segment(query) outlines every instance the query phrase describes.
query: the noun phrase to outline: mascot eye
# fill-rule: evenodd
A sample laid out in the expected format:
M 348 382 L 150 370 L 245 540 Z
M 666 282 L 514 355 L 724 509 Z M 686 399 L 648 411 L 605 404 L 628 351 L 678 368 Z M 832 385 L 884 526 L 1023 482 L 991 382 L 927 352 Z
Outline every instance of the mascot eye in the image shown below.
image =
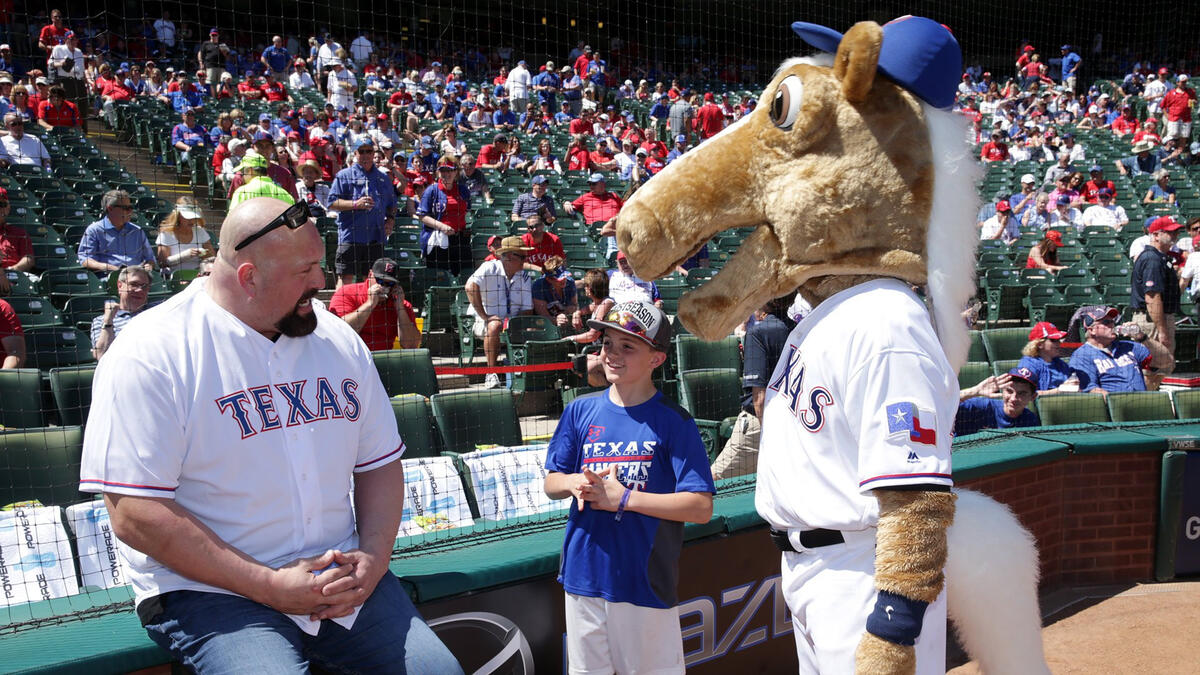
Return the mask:
M 784 79 L 778 87 L 771 105 L 769 115 L 772 122 L 778 127 L 785 130 L 790 129 L 798 116 L 802 100 L 803 84 L 800 78 L 793 75 Z

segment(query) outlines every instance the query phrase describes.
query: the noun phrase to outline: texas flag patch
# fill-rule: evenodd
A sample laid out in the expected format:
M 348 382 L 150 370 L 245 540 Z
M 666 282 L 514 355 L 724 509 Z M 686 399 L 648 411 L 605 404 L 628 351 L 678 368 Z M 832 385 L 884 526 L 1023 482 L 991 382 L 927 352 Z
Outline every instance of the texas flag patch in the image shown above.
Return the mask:
M 927 427 L 923 427 L 920 418 L 921 412 L 915 404 L 910 402 L 901 402 L 888 405 L 886 409 L 889 437 L 907 432 L 909 441 L 927 445 L 936 445 L 937 437 L 933 413 L 925 410 L 926 422 L 931 424 Z

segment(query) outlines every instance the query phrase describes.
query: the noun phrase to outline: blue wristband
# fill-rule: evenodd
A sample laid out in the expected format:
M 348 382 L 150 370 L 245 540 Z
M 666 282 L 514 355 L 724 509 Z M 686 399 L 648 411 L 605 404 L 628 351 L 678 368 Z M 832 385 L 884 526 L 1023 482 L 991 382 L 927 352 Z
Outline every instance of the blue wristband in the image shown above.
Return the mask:
M 632 491 L 632 487 L 627 487 L 619 503 L 619 505 L 614 517 L 615 521 L 620 521 L 625 510 Z
M 911 647 L 921 632 L 923 617 L 928 604 L 886 591 L 879 590 L 873 612 L 867 618 L 866 631 L 892 643 Z

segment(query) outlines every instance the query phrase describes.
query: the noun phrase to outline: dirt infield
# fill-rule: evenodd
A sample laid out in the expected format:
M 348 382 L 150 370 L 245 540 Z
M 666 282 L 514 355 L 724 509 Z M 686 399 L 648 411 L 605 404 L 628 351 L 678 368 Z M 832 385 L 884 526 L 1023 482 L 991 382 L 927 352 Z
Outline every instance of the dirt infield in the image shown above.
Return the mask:
M 1044 622 L 1043 639 L 1048 664 L 1053 673 L 1098 673 L 1179 674 L 1200 672 L 1200 585 L 1200 581 L 1187 582 L 1079 588 L 1059 591 L 1042 598 Z M 981 672 L 975 663 L 968 662 L 947 671 L 956 675 L 974 675 Z M 952 655 L 948 665 L 956 663 Z

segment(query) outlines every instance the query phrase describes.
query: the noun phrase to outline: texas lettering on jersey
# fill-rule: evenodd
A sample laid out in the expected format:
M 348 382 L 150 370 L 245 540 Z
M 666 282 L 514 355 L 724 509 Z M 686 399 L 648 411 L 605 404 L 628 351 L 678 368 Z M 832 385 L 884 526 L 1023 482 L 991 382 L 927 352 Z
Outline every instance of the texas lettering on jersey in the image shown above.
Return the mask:
M 794 345 L 790 347 L 785 359 L 785 367 L 769 385 L 769 389 L 776 391 L 789 401 L 789 409 L 803 427 L 810 432 L 816 433 L 822 429 L 825 421 L 824 407 L 836 405 L 832 395 L 824 386 L 817 385 L 812 387 L 805 396 L 804 387 L 805 366 L 799 349 Z
M 599 474 L 606 471 L 612 466 L 616 466 L 616 477 L 622 484 L 635 490 L 644 491 L 658 441 L 604 441 L 594 440 L 593 436 L 600 437 L 603 433 L 604 427 L 593 427 L 589 430 L 588 441 L 582 445 L 583 453 L 582 467 Z
M 353 422 L 359 418 L 361 407 L 356 391 L 359 385 L 354 379 L 344 379 L 337 388 L 327 378 L 321 377 L 316 380 L 306 403 L 306 389 L 310 384 L 309 380 L 251 387 L 218 397 L 215 402 L 222 415 L 226 415 L 236 423 L 243 440 L 263 432 L 331 419 L 343 419 Z M 276 404 L 276 393 L 286 406 L 286 415 L 281 415 L 283 409 Z

